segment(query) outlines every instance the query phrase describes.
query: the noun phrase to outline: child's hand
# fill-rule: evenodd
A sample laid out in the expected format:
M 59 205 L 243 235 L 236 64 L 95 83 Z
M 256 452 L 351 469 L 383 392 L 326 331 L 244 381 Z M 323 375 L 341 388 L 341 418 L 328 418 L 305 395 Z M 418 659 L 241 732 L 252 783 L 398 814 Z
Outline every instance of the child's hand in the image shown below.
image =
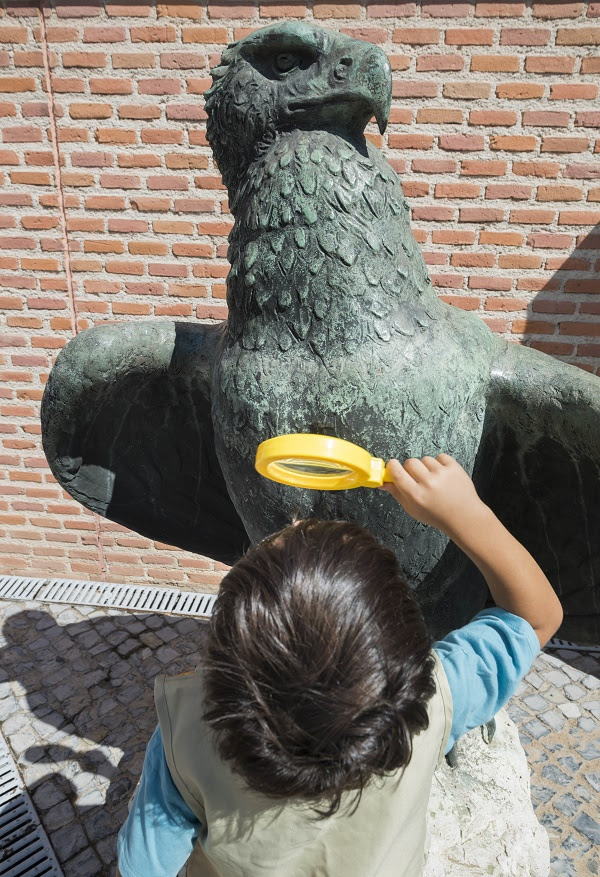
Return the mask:
M 388 470 L 393 478 L 393 482 L 387 482 L 381 487 L 394 496 L 408 514 L 417 520 L 437 528 L 449 535 L 457 530 L 465 519 L 473 513 L 487 508 L 479 498 L 471 479 L 464 469 L 449 455 L 442 453 L 435 459 L 427 455 L 421 459 L 410 458 L 402 465 L 395 459 L 388 462 Z

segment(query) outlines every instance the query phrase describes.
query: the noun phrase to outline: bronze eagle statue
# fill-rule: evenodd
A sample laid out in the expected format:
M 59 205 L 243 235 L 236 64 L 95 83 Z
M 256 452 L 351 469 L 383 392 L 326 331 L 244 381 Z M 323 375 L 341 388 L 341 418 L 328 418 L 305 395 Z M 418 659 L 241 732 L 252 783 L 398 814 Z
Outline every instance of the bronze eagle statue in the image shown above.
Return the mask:
M 265 480 L 253 470 L 257 444 L 280 433 L 311 432 L 335 435 L 359 444 L 383 459 L 450 453 L 471 473 L 481 496 L 538 560 L 562 599 L 566 617 L 560 635 L 581 643 L 600 641 L 600 380 L 586 372 L 495 336 L 479 318 L 439 301 L 409 224 L 409 209 L 396 173 L 363 133 L 372 116 L 384 131 L 391 101 L 391 75 L 386 55 L 375 46 L 308 23 L 285 22 L 259 30 L 226 48 L 206 96 L 207 135 L 228 191 L 235 222 L 229 239 L 228 320 L 219 324 L 149 321 L 100 326 L 77 335 L 58 356 L 44 395 L 42 413 L 44 449 L 58 482 L 84 506 L 145 535 L 231 564 L 249 546 L 298 515 L 352 520 L 368 528 L 396 552 L 435 637 L 467 622 L 487 601 L 486 584 L 471 562 L 442 533 L 412 520 L 386 492 L 367 489 L 333 492 L 301 490 Z

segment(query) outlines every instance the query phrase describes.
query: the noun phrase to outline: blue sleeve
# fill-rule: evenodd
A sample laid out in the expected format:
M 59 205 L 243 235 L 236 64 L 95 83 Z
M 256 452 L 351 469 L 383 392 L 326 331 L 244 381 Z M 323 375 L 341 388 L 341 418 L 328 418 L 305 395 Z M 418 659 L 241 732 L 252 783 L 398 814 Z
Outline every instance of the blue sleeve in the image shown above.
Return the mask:
M 201 827 L 200 823 L 183 799 L 173 782 L 166 761 L 159 727 L 157 727 L 147 747 L 141 778 L 135 793 L 127 819 L 119 833 L 117 844 L 119 869 L 123 877 L 174 877 L 189 858 Z
M 433 646 L 440 659 L 448 680 L 453 702 L 452 725 L 446 751 L 450 750 L 454 744 L 464 733 L 490 720 L 514 693 L 522 679 L 529 670 L 540 649 L 539 641 L 532 627 L 525 619 L 498 608 L 483 610 L 467 625 L 454 631 Z

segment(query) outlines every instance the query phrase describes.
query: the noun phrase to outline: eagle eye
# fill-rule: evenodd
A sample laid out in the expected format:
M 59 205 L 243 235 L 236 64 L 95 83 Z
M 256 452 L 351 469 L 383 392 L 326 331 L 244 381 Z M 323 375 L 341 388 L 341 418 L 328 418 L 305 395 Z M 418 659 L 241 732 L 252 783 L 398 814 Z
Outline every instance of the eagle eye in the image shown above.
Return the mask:
M 297 56 L 295 54 L 287 52 L 282 52 L 275 57 L 274 62 L 275 69 L 279 72 L 284 73 L 289 71 L 298 65 L 299 61 Z

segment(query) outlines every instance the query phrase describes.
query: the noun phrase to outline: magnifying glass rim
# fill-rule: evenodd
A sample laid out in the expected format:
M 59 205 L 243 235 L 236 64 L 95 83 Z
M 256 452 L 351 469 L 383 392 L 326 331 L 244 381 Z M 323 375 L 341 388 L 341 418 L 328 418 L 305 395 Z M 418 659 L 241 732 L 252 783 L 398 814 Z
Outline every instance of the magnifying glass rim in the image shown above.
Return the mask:
M 259 445 L 256 456 L 256 468 L 259 473 L 268 478 L 291 486 L 321 489 L 347 489 L 361 485 L 368 481 L 371 471 L 373 457 L 370 453 L 356 444 L 340 438 L 315 434 L 298 433 L 279 436 L 266 440 Z M 278 463 L 285 459 L 320 461 L 336 464 L 351 471 L 346 475 L 311 475 L 307 473 L 296 474 L 289 470 L 275 469 Z

